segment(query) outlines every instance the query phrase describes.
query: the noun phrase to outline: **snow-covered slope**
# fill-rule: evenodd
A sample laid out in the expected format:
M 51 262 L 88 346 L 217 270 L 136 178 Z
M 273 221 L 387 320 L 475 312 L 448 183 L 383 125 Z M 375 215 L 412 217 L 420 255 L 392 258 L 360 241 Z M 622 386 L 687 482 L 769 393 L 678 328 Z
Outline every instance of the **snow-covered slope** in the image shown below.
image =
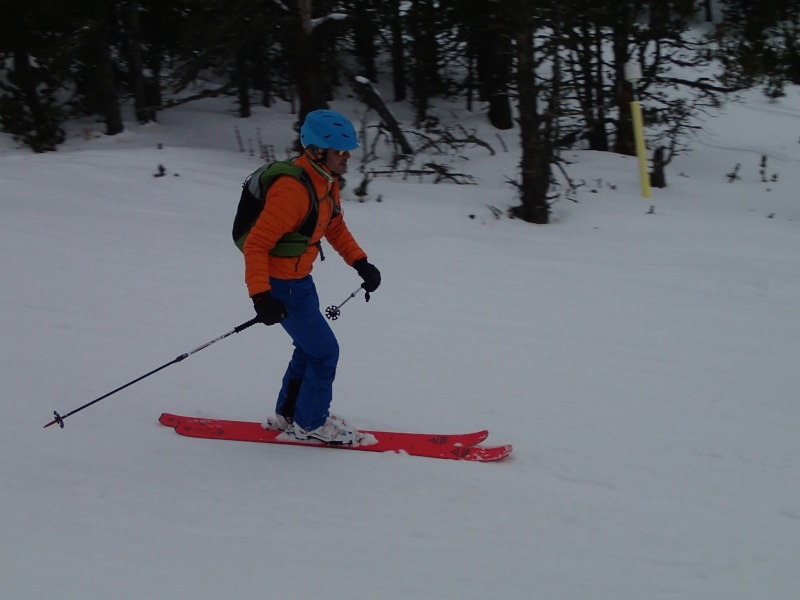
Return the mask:
M 608 154 L 569 152 L 571 176 L 585 181 L 576 202 L 558 202 L 550 227 L 494 218 L 488 205 L 504 209 L 516 202 L 505 178 L 514 176 L 519 156 L 503 150 L 481 115 L 468 115 L 455 104 L 446 110 L 495 146 L 496 156 L 477 146 L 447 161 L 480 179 L 476 187 L 378 177 L 363 204 L 353 197 L 359 157 L 354 157 L 344 214 L 385 281 L 370 303 L 351 300 L 334 326 L 343 349 L 333 409 L 365 428 L 448 432 L 488 427 L 492 443 L 514 443 L 513 457 L 499 464 L 481 464 L 185 439 L 156 423 L 161 411 L 252 420 L 268 415 L 292 346 L 280 328 L 253 327 L 71 417 L 63 431 L 42 424 L 220 335 L 253 316 L 242 278 L 242 260 L 228 236 L 241 181 L 260 161 L 239 151 L 233 127 L 275 146 L 279 159 L 292 140 L 291 117 L 281 106 L 245 122 L 232 117 L 223 103 L 207 101 L 165 111 L 159 124 L 135 126 L 114 139 L 96 135 L 92 124 L 55 154 L 31 155 L 4 138 L 0 152 L 0 330 L 3 342 L 0 352 L 0 597 L 19 600 L 327 597 L 333 600 L 475 599 L 620 600 L 784 600 L 800 596 L 800 416 L 796 372 L 800 356 L 800 239 L 798 90 L 776 105 L 755 97 L 717 117 L 668 172 L 670 187 L 641 199 L 635 159 Z M 313 272 L 324 304 L 339 304 L 359 283 L 358 276 L 329 251 Z M 775 181 L 760 182 L 760 154 L 765 153 Z M 728 184 L 725 175 L 739 162 L 741 180 Z M 517 146 L 516 132 L 501 133 L 509 149 Z M 334 105 L 355 117 L 353 106 Z

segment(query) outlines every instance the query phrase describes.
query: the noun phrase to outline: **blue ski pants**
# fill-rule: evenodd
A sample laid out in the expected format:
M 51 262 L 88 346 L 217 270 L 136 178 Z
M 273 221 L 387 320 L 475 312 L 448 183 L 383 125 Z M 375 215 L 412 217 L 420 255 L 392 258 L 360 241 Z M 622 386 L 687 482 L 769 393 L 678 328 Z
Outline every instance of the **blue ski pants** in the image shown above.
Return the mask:
M 286 304 L 288 316 L 280 322 L 293 341 L 294 352 L 286 371 L 276 405 L 276 412 L 280 414 L 285 403 L 296 395 L 296 403 L 293 417 L 295 423 L 304 429 L 314 429 L 324 424 L 328 416 L 332 398 L 332 385 L 335 377 L 339 354 L 339 346 L 334 334 L 320 310 L 319 300 L 313 279 L 310 275 L 298 280 L 270 279 L 272 296 Z

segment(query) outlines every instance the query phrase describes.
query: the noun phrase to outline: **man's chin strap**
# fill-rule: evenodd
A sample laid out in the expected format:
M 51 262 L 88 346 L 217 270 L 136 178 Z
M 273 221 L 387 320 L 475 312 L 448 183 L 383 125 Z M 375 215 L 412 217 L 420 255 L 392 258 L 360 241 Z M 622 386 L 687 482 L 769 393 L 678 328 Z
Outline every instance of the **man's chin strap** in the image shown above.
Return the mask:
M 334 175 L 324 166 L 325 154 L 325 150 L 323 149 L 307 147 L 304 152 L 309 158 L 314 168 L 329 181 L 334 181 Z
M 323 163 L 325 160 L 325 150 L 319 148 L 315 146 L 309 146 L 304 149 L 304 152 L 309 159 L 315 163 Z

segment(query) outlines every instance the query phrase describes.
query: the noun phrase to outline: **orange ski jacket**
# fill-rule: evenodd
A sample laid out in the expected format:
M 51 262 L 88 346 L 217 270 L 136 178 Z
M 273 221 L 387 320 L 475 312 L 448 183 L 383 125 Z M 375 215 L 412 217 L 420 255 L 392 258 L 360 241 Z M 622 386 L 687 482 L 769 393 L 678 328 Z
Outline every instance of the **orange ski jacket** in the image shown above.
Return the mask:
M 281 177 L 272 184 L 267 192 L 265 206 L 249 233 L 242 249 L 245 262 L 245 280 L 250 297 L 270 290 L 270 277 L 292 280 L 302 278 L 310 274 L 319 251 L 319 242 L 324 237 L 349 266 L 366 255 L 348 229 L 341 210 L 338 177 L 321 173 L 311 163 L 307 156 L 303 155 L 292 162 L 297 165 L 302 166 L 309 175 L 319 199 L 319 209 L 318 222 L 306 251 L 298 257 L 277 257 L 269 254 L 281 237 L 296 230 L 308 215 L 311 199 L 305 186 L 295 178 L 287 176 Z

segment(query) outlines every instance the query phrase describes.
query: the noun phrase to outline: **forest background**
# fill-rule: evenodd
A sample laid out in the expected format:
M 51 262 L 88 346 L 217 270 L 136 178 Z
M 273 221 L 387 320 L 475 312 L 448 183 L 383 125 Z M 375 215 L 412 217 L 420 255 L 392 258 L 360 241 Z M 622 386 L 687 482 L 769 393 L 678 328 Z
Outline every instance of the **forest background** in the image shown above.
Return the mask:
M 65 121 L 96 114 L 111 137 L 124 131 L 123 107 L 131 105 L 138 122 L 158 121 L 159 111 L 203 97 L 225 95 L 235 97 L 240 118 L 249 119 L 254 103 L 268 107 L 277 99 L 291 102 L 300 124 L 309 111 L 324 107 L 340 93 L 356 93 L 381 116 L 379 128 L 396 148 L 394 167 L 401 172 L 411 155 L 433 145 L 476 142 L 465 129 L 444 129 L 430 109 L 433 98 L 461 97 L 469 110 L 484 111 L 497 131 L 519 126 L 521 157 L 517 187 L 520 203 L 509 212 L 527 222 L 547 224 L 553 202 L 573 187 L 559 153 L 579 143 L 592 150 L 635 154 L 630 101 L 641 98 L 649 147 L 650 180 L 655 187 L 667 186 L 666 167 L 685 147 L 704 110 L 735 99 L 737 93 L 759 85 L 770 98 L 782 97 L 786 84 L 800 83 L 800 3 L 789 0 L 610 0 L 599 5 L 593 0 L 231 0 L 33 0 L 23 3 L 2 0 L 4 18 L 0 23 L 0 128 L 37 153 L 56 150 L 65 139 Z M 390 77 L 394 102 L 411 102 L 415 123 L 398 125 L 372 84 Z M 642 78 L 633 89 L 624 69 L 631 61 L 641 67 Z

